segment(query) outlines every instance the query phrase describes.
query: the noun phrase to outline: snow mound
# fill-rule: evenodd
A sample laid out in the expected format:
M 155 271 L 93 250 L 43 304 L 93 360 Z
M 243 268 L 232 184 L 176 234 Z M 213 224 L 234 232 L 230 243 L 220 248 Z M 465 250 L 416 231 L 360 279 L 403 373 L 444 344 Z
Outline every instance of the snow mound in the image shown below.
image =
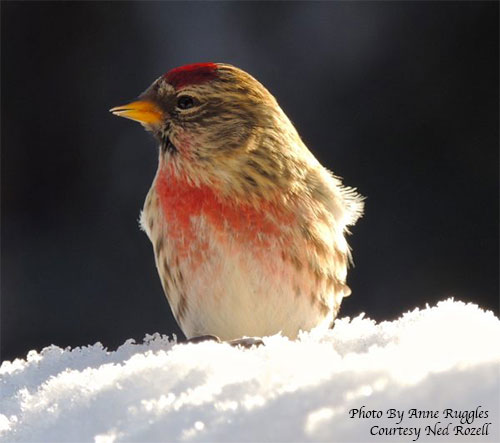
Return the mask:
M 436 306 L 410 312 L 393 322 L 377 323 L 362 317 L 338 319 L 334 329 L 325 334 L 314 331 L 303 335 L 294 342 L 280 336 L 264 338 L 265 346 L 245 350 L 218 343 L 180 344 L 161 335 L 147 336 L 142 345 L 129 340 L 114 352 L 107 352 L 100 344 L 72 350 L 51 346 L 38 353 L 32 350 L 25 360 L 5 361 L 0 367 L 0 440 L 5 441 L 55 442 L 172 441 L 392 441 L 499 441 L 499 414 L 500 320 L 472 304 L 446 300 Z

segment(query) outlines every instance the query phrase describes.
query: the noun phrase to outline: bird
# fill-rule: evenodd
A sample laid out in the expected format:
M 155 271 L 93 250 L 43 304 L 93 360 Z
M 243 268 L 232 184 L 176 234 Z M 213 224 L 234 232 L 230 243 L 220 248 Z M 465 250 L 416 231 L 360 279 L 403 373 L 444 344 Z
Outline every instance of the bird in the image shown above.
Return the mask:
M 255 78 L 243 70 L 229 64 L 209 62 L 189 64 L 172 69 L 155 80 L 135 101 L 109 109 L 115 115 L 137 121 L 158 141 L 158 168 L 140 215 L 140 224 L 152 243 L 156 265 L 163 289 L 176 321 L 188 340 L 196 341 L 200 337 L 213 337 L 221 341 L 236 341 L 249 337 L 264 337 L 278 334 L 295 340 L 301 331 L 324 330 L 332 327 L 343 299 L 352 293 L 346 282 L 347 271 L 353 259 L 346 239 L 350 227 L 363 215 L 364 199 L 355 188 L 344 186 L 340 178 L 323 166 L 306 146 L 292 123 L 271 93 Z

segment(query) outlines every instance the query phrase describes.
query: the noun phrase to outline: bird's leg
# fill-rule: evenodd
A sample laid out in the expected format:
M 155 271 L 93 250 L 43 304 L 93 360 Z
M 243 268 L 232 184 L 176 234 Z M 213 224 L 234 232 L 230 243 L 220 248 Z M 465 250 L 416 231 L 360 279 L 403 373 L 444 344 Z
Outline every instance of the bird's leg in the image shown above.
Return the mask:
M 194 343 L 194 344 L 206 341 L 214 341 L 219 343 L 221 342 L 220 338 L 214 335 L 200 335 L 202 336 L 198 336 L 187 339 L 186 343 Z
M 259 346 L 264 345 L 264 343 L 260 338 L 252 337 L 244 337 L 246 338 L 242 338 L 228 341 L 227 343 L 228 343 L 232 346 L 241 346 L 245 348 L 250 348 L 254 346 L 258 347 Z
M 240 346 L 246 348 L 250 348 L 254 346 L 260 346 L 265 344 L 260 338 L 250 337 L 243 338 L 225 341 L 232 346 Z M 207 341 L 214 341 L 218 343 L 222 342 L 219 337 L 213 335 L 207 334 L 209 335 L 203 335 L 194 337 L 187 339 L 185 343 L 191 343 L 195 344 Z

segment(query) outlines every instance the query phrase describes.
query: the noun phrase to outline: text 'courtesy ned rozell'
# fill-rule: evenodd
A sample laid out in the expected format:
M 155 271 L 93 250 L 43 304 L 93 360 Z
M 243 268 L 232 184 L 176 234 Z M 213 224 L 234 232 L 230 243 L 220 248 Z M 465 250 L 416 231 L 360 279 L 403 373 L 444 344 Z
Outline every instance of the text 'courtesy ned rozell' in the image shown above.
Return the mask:
M 349 418 L 362 420 L 366 419 L 370 420 L 369 434 L 373 436 L 407 436 L 412 437 L 412 441 L 417 441 L 421 435 L 431 436 L 444 436 L 448 435 L 463 436 L 469 436 L 472 442 L 473 436 L 484 436 L 489 435 L 492 422 L 488 422 L 489 411 L 479 406 L 472 410 L 458 410 L 450 408 L 439 410 L 424 410 L 416 409 L 400 410 L 391 408 L 386 410 L 368 410 L 365 405 L 358 408 L 349 409 Z

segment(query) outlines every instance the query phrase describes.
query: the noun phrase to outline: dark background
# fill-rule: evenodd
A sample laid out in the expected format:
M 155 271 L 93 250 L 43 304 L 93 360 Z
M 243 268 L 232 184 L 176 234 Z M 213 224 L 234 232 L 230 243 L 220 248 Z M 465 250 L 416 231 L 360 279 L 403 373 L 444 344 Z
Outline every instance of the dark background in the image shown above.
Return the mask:
M 354 294 L 343 302 L 341 317 L 362 312 L 377 320 L 390 320 L 411 309 L 449 297 L 479 304 L 498 313 L 498 2 L 454 2 L 187 3 L 47 3 L 1 2 L 1 75 L 2 147 L 1 192 L 1 359 L 11 359 L 52 343 L 62 346 L 85 345 L 100 341 L 111 349 L 132 337 L 140 340 L 146 333 L 181 333 L 175 324 L 157 276 L 150 241 L 138 228 L 137 219 L 156 169 L 157 154 L 154 140 L 137 124 L 111 116 L 108 109 L 134 98 L 160 75 L 175 66 L 199 61 L 219 61 L 234 64 L 250 72 L 271 90 L 319 160 L 367 197 L 365 217 L 354 227 L 351 239 L 356 265 L 348 278 Z

